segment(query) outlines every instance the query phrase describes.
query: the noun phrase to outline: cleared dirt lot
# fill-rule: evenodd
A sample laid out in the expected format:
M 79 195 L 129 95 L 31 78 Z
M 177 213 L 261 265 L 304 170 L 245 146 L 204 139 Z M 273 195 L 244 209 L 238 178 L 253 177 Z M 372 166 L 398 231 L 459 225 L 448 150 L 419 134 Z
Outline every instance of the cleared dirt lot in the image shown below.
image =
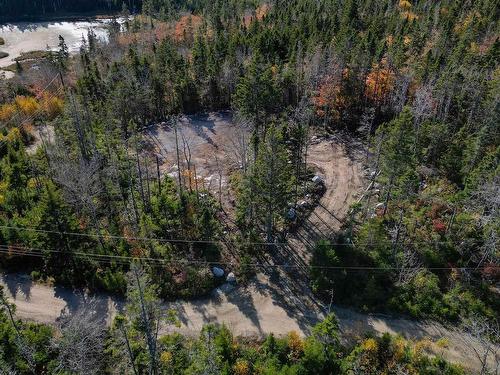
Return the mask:
M 153 146 L 156 153 L 162 160 L 162 172 L 178 179 L 176 144 L 178 144 L 181 171 L 190 170 L 194 172 L 195 167 L 197 176 L 205 187 L 211 190 L 218 190 L 221 175 L 222 187 L 226 188 L 228 182 L 227 178 L 230 173 L 241 166 L 243 157 L 242 153 L 243 143 L 248 137 L 248 132 L 234 124 L 232 118 L 232 113 L 228 111 L 200 114 L 180 117 L 177 126 L 177 143 L 174 126 L 168 122 L 152 126 L 147 129 L 145 134 Z
M 326 190 L 318 205 L 300 228 L 295 233 L 288 236 L 286 246 L 279 247 L 276 254 L 268 259 L 248 285 L 235 287 L 226 284 L 216 290 L 208 297 L 190 301 L 179 300 L 165 304 L 165 309 L 174 309 L 181 323 L 180 332 L 190 335 L 197 335 L 205 323 L 224 323 L 232 329 L 235 335 L 258 336 L 272 332 L 281 336 L 293 330 L 305 335 L 309 333 L 312 326 L 323 318 L 328 308 L 314 297 L 303 277 L 297 277 L 299 272 L 305 277 L 310 257 L 311 247 L 317 239 L 330 236 L 339 228 L 349 209 L 350 204 L 356 202 L 364 187 L 361 145 L 348 138 L 338 135 L 327 139 L 317 139 L 308 148 L 308 164 L 324 179 Z M 183 159 L 182 137 L 189 142 L 191 153 L 191 163 L 196 166 L 198 176 L 213 192 L 217 193 L 220 179 L 226 199 L 231 200 L 227 187 L 227 178 L 232 170 L 240 166 L 241 139 L 248 134 L 234 127 L 229 111 L 205 115 L 191 116 L 182 119 L 178 129 L 178 139 Z M 364 314 L 351 309 L 333 306 L 333 311 L 337 314 L 345 341 L 357 338 L 368 332 L 399 334 L 413 340 L 428 339 L 435 341 L 443 337 L 449 340 L 448 348 L 439 349 L 431 343 L 431 348 L 437 353 L 441 353 L 448 359 L 475 370 L 481 367 L 472 348 L 462 341 L 463 333 L 436 323 L 410 320 L 400 317 L 372 314 Z M 28 274 L 0 275 L 0 283 L 6 286 L 7 293 L 16 304 L 18 318 L 53 324 L 65 309 L 73 311 L 88 302 L 88 297 L 80 291 L 45 285 L 33 284 Z M 148 128 L 148 136 L 153 146 L 152 150 L 162 159 L 162 173 L 177 177 L 177 162 L 174 129 L 166 124 Z M 118 310 L 123 308 L 125 302 L 105 294 L 95 295 L 103 322 L 109 324 Z M 286 263 L 294 268 L 274 267 Z M 164 327 L 163 333 L 174 328 Z M 182 160 L 184 170 L 187 162 Z

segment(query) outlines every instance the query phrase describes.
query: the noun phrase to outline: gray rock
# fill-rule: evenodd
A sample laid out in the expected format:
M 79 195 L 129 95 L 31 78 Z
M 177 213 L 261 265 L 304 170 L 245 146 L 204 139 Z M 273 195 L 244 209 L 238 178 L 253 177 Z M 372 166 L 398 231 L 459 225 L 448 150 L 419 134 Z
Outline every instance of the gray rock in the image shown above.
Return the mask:
M 323 178 L 321 176 L 317 175 L 315 175 L 312 179 L 313 182 L 317 184 L 322 184 L 323 182 Z
M 236 277 L 234 273 L 232 272 L 231 272 L 227 275 L 226 280 L 227 282 L 232 283 L 236 283 Z
M 224 270 L 218 267 L 213 267 L 212 270 L 212 274 L 213 272 L 214 276 L 219 277 L 223 277 L 224 275 Z

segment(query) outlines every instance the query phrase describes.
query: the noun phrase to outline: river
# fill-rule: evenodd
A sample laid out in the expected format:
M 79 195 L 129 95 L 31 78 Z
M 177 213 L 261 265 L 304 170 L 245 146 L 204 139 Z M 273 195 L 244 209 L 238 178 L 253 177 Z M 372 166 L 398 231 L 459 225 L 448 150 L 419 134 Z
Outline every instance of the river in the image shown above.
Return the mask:
M 74 53 L 78 51 L 83 38 L 87 38 L 88 29 L 92 28 L 99 39 L 106 40 L 108 36 L 107 25 L 111 22 L 110 18 L 82 21 L 57 21 L 35 22 L 24 22 L 0 24 L 0 37 L 5 40 L 5 44 L 0 46 L 0 50 L 9 54 L 9 56 L 0 59 L 0 68 L 11 65 L 18 56 L 23 52 L 49 49 L 53 50 L 57 49 L 60 35 L 64 38 L 70 52 Z

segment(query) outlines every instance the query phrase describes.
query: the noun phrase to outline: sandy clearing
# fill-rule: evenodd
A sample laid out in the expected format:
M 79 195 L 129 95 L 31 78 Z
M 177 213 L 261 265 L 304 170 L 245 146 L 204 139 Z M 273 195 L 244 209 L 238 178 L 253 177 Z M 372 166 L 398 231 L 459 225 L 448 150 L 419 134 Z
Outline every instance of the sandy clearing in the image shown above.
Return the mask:
M 234 198 L 229 187 L 229 177 L 235 171 L 241 168 L 245 162 L 249 136 L 249 131 L 238 126 L 233 122 L 232 111 L 221 111 L 208 113 L 182 116 L 178 122 L 178 133 L 177 137 L 182 180 L 185 187 L 195 190 L 197 182 L 199 188 L 209 190 L 222 205 L 224 213 L 222 218 L 229 227 L 233 227 L 235 204 Z M 165 123 L 148 127 L 144 132 L 145 138 L 150 142 L 153 151 L 161 161 L 160 171 L 162 175 L 168 175 L 176 180 L 178 179 L 178 174 L 175 133 L 171 125 Z M 185 174 L 188 169 L 188 160 L 190 165 L 188 175 Z M 191 178 L 187 177 L 191 173 Z
M 190 152 L 191 156 L 190 162 L 191 168 L 196 167 L 197 178 L 204 179 L 205 187 L 213 191 L 218 189 L 219 177 L 219 172 L 222 172 L 222 186 L 227 187 L 227 176 L 241 165 L 241 145 L 240 138 L 248 135 L 234 124 L 232 118 L 232 113 L 228 111 L 206 113 L 181 117 L 178 123 L 178 140 L 181 169 L 186 171 Z M 155 150 L 163 160 L 162 172 L 177 178 L 177 163 L 175 133 L 173 127 L 167 124 L 158 124 L 147 129 L 144 133 L 152 143 Z

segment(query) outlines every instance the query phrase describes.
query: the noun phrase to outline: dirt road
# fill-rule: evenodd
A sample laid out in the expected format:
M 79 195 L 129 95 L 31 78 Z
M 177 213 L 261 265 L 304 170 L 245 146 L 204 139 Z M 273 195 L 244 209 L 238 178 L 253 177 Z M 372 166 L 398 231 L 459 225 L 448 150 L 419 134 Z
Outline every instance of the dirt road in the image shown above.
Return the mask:
M 308 267 L 312 254 L 312 249 L 319 239 L 329 239 L 339 230 L 348 213 L 351 204 L 355 202 L 364 189 L 366 183 L 363 178 L 363 166 L 361 161 L 362 153 L 362 145 L 354 141 L 348 136 L 337 135 L 326 139 L 318 140 L 308 146 L 307 157 L 307 163 L 323 180 L 326 189 L 318 204 L 296 232 L 287 235 L 287 245 L 279 248 L 276 256 L 279 262 L 286 262 L 297 267 L 293 272 L 299 272 L 303 279 L 307 279 Z
M 211 323 L 225 323 L 236 335 L 247 336 L 258 336 L 272 332 L 278 335 L 283 335 L 293 330 L 305 335 L 309 333 L 312 325 L 322 319 L 327 308 L 312 299 L 298 298 L 288 284 L 275 276 L 260 274 L 248 286 L 236 288 L 226 285 L 218 289 L 209 297 L 193 301 L 178 301 L 165 304 L 165 309 L 175 309 L 182 326 L 175 330 L 188 335 L 197 335 L 204 324 Z M 471 348 L 463 342 L 461 334 L 436 323 L 422 322 L 379 315 L 363 314 L 344 308 L 334 307 L 333 311 L 338 315 L 343 336 L 347 340 L 358 338 L 367 332 L 399 334 L 413 340 L 429 339 L 434 342 L 443 337 L 450 341 L 447 349 L 439 349 L 433 344 L 429 344 L 434 351 L 441 353 L 448 359 L 473 370 L 479 368 L 479 364 Z M 69 289 L 32 283 L 28 275 L 3 274 L 0 283 L 4 285 L 8 296 L 17 306 L 16 315 L 22 319 L 51 324 L 55 323 L 63 311 L 75 311 L 89 300 L 88 296 Z M 97 307 L 104 321 L 109 324 L 117 311 L 123 309 L 124 302 L 103 294 L 93 297 L 97 303 Z M 171 327 L 163 327 L 163 333 L 175 329 Z
M 317 239 L 331 236 L 340 226 L 348 211 L 349 207 L 363 190 L 362 168 L 359 147 L 347 139 L 329 138 L 311 144 L 308 151 L 308 162 L 323 178 L 327 189 L 319 204 L 301 228 L 287 239 L 288 245 L 279 248 L 276 256 L 266 260 L 269 266 L 263 267 L 254 280 L 244 287 L 223 286 L 213 292 L 211 296 L 193 301 L 178 301 L 165 304 L 165 309 L 174 309 L 181 323 L 180 331 L 185 334 L 196 335 L 205 323 L 225 323 L 236 335 L 257 336 L 272 332 L 280 336 L 294 330 L 304 335 L 308 334 L 312 326 L 323 318 L 328 308 L 314 298 L 303 278 L 297 276 L 297 272 L 306 275 L 311 249 Z M 463 342 L 462 334 L 435 323 L 414 321 L 402 318 L 359 313 L 353 310 L 339 307 L 332 307 L 339 319 L 344 338 L 348 340 L 362 336 L 367 332 L 399 334 L 413 340 L 430 339 L 434 342 L 443 337 L 449 340 L 448 348 L 440 349 L 433 345 L 434 351 L 440 353 L 453 362 L 462 363 L 466 368 L 477 369 L 480 365 L 471 347 Z M 184 135 L 198 169 L 197 173 L 209 184 L 214 179 L 218 179 L 220 166 L 214 156 L 223 162 L 222 178 L 227 177 L 228 170 L 238 163 L 238 152 L 242 150 L 237 140 L 244 135 L 235 133 L 229 117 L 219 114 L 211 114 L 202 118 L 194 117 L 185 119 Z M 33 284 L 28 275 L 1 275 L 1 283 L 6 286 L 6 291 L 16 304 L 18 318 L 51 324 L 57 321 L 63 310 L 74 311 L 89 300 L 87 295 L 65 288 Z M 152 130 L 151 136 L 165 158 L 164 173 L 176 173 L 172 129 L 158 127 Z M 123 309 L 124 302 L 103 294 L 94 297 L 104 322 L 110 324 L 117 311 Z M 300 268 L 285 269 L 272 267 L 277 262 Z M 173 328 L 165 327 L 163 333 Z

